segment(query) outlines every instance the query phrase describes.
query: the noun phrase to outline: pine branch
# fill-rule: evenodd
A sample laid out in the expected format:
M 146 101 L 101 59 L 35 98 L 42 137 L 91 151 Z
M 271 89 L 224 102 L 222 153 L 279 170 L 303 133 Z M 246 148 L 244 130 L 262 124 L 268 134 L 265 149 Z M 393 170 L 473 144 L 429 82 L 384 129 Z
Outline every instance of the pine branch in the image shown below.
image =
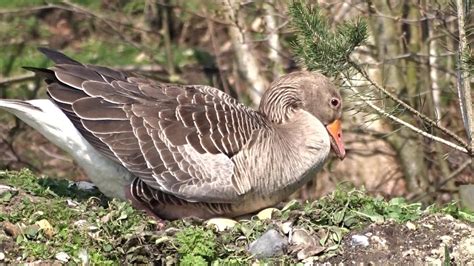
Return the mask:
M 302 65 L 303 65 L 309 70 L 317 70 L 322 73 L 329 76 L 333 76 L 350 68 L 348 61 L 349 55 L 367 39 L 367 26 L 364 20 L 358 20 L 355 22 L 346 22 L 337 27 L 336 31 L 332 32 L 327 22 L 327 18 L 322 13 L 318 6 L 307 6 L 301 1 L 295 1 L 289 6 L 289 11 L 292 18 L 293 26 L 295 27 L 297 38 L 292 44 L 293 50 Z
M 339 73 L 347 73 L 351 70 L 355 70 L 360 75 L 373 87 L 403 108 L 422 120 L 425 123 L 439 130 L 456 141 L 458 144 L 451 142 L 447 140 L 431 134 L 397 117 L 393 113 L 389 113 L 375 105 L 370 99 L 361 95 L 358 96 L 361 100 L 378 113 L 388 118 L 396 123 L 401 124 L 410 129 L 423 136 L 438 142 L 442 143 L 462 152 L 473 155 L 472 146 L 456 134 L 415 109 L 394 95 L 371 79 L 367 73 L 360 66 L 349 58 L 354 49 L 364 43 L 367 37 L 367 24 L 362 19 L 355 22 L 347 22 L 337 27 L 336 31 L 332 32 L 327 23 L 327 18 L 323 16 L 320 10 L 317 6 L 307 6 L 301 1 L 294 1 L 289 9 L 293 24 L 296 29 L 296 39 L 293 43 L 293 50 L 300 62 L 310 70 L 317 70 L 328 76 L 335 76 Z

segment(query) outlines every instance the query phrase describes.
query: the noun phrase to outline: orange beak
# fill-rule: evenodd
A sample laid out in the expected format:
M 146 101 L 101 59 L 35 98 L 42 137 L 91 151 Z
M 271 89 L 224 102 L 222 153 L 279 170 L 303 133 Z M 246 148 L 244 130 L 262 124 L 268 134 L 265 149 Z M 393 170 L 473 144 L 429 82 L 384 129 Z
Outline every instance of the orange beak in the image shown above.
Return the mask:
M 326 127 L 329 133 L 331 141 L 331 146 L 333 150 L 334 150 L 336 154 L 341 160 L 344 159 L 344 158 L 346 154 L 343 141 L 342 138 L 342 134 L 341 121 L 337 118 L 335 121 L 328 125 Z

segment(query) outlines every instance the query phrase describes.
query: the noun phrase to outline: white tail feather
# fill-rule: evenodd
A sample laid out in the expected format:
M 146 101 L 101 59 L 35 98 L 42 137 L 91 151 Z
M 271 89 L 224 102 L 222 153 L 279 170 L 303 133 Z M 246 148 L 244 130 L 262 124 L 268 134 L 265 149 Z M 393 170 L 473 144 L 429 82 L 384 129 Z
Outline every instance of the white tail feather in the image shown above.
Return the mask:
M 128 185 L 133 177 L 125 168 L 102 155 L 88 143 L 62 111 L 50 100 L 44 99 L 25 101 L 0 99 L 0 109 L 3 109 L 14 115 L 39 132 L 46 138 L 72 156 L 75 160 L 85 171 L 94 184 L 107 196 L 125 199 L 124 186 Z

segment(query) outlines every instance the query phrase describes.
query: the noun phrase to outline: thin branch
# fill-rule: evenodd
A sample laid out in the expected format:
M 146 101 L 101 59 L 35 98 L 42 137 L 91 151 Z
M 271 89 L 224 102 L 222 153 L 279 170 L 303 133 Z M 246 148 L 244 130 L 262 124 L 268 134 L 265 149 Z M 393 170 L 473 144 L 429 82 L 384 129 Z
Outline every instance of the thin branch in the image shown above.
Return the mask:
M 466 141 L 450 130 L 440 125 L 440 124 L 421 113 L 403 101 L 383 87 L 370 78 L 368 74 L 358 65 L 353 61 L 349 59 L 349 62 L 353 68 L 367 80 L 372 86 L 398 104 L 402 107 L 421 119 L 426 123 L 431 126 L 438 129 L 445 134 L 450 137 L 463 146 L 462 151 L 468 154 L 472 154 L 472 151 Z M 451 145 L 444 142 L 450 142 L 422 131 L 420 131 L 432 136 L 441 140 L 443 140 L 438 142 L 446 144 L 447 146 Z M 400 119 L 394 117 L 393 121 L 397 121 L 395 119 Z M 420 130 L 412 125 L 411 125 L 410 126 Z M 452 144 L 458 147 L 458 145 Z M 405 121 L 402 122 L 406 123 Z
M 35 78 L 35 74 L 33 73 L 26 73 L 28 74 L 18 75 L 20 76 L 7 77 L 3 79 L 0 80 L 0 85 L 9 85 L 14 83 L 18 83 L 34 79 Z
M 433 135 L 424 131 L 413 125 L 387 112 L 373 103 L 371 99 L 365 96 L 361 93 L 358 90 L 355 86 L 352 86 L 350 79 L 345 79 L 349 84 L 351 89 L 362 101 L 381 115 L 386 117 L 397 123 L 402 125 L 420 135 L 448 146 L 454 149 L 470 155 L 472 156 L 472 153 L 466 148 L 444 139 Z M 368 79 L 369 83 L 372 80 Z
M 450 173 L 447 177 L 443 178 L 443 181 L 439 183 L 435 186 L 433 191 L 424 193 L 425 194 L 418 195 L 414 195 L 411 200 L 411 201 L 418 202 L 424 198 L 430 196 L 435 193 L 436 193 L 445 185 L 450 181 L 455 178 L 466 168 L 472 163 L 472 159 L 468 159 L 454 171 Z

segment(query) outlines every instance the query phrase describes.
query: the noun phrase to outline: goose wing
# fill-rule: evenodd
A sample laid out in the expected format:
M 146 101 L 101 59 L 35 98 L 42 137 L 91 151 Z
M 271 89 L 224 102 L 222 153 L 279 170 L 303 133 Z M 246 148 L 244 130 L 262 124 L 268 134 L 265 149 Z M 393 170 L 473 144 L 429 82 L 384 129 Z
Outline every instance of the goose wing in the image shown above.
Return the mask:
M 90 143 L 99 151 L 108 157 L 120 163 L 135 175 L 150 188 L 165 192 L 189 201 L 220 202 L 232 202 L 251 189 L 248 183 L 238 179 L 235 174 L 236 166 L 232 158 L 246 147 L 254 132 L 266 126 L 261 114 L 239 103 L 232 97 L 212 87 L 201 85 L 187 85 L 165 84 L 142 78 L 134 77 L 118 71 L 103 67 L 82 64 L 54 50 L 40 48 L 41 52 L 57 63 L 50 69 L 30 69 L 45 77 L 48 86 L 47 90 L 50 97 L 61 109 Z

